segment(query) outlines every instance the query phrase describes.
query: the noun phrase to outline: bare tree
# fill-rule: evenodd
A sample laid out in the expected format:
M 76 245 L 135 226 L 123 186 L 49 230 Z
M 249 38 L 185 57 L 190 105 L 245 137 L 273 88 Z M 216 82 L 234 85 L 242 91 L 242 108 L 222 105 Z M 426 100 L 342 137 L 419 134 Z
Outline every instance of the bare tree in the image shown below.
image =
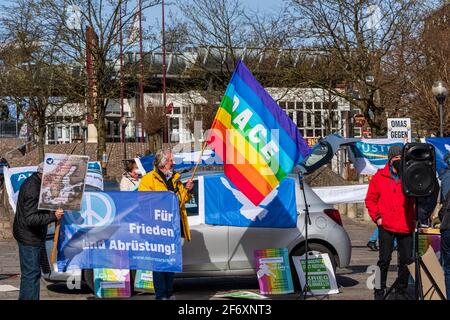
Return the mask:
M 240 0 L 195 0 L 190 2 L 182 1 L 177 2 L 184 16 L 171 22 L 174 30 L 178 30 L 178 38 L 185 41 L 185 45 L 179 45 L 178 49 L 183 50 L 185 62 L 190 66 L 186 74 L 197 81 L 186 81 L 181 90 L 192 94 L 187 98 L 194 107 L 187 120 L 187 127 L 193 132 L 195 121 L 202 121 L 204 129 L 208 129 L 216 113 L 218 104 L 221 100 L 232 73 L 238 61 L 242 59 L 259 81 L 266 87 L 291 87 L 294 74 L 292 70 L 296 57 L 297 52 L 292 49 L 291 27 L 284 23 L 284 11 L 271 15 L 262 15 L 256 12 L 246 12 Z M 198 103 L 198 92 L 205 98 L 206 103 Z
M 0 81 L 2 95 L 7 102 L 16 104 L 16 113 L 22 113 L 22 117 L 26 120 L 27 129 L 31 138 L 37 137 L 38 153 L 38 161 L 43 161 L 46 129 L 48 123 L 54 114 L 68 101 L 72 98 L 63 79 L 70 71 L 65 66 L 57 63 L 57 44 L 60 40 L 59 36 L 51 37 L 45 37 L 45 31 L 41 19 L 39 6 L 34 2 L 20 0 L 13 5 L 1 8 L 4 13 L 1 23 L 3 31 L 3 46 L 0 52 L 4 77 Z
M 333 82 L 323 80 L 323 72 L 316 73 L 316 77 L 311 77 L 310 85 L 322 88 L 347 99 L 355 106 L 362 110 L 375 135 L 382 135 L 386 133 L 385 114 L 385 108 L 382 98 L 386 88 L 392 83 L 393 79 L 387 72 L 385 65 L 389 60 L 396 44 L 406 30 L 412 30 L 417 23 L 417 18 L 420 14 L 422 1 L 412 0 L 385 0 L 381 1 L 365 0 L 293 0 L 291 8 L 292 19 L 299 26 L 297 34 L 304 46 L 314 47 L 332 60 L 336 70 L 335 80 L 341 80 L 345 82 L 347 90 L 337 90 Z
M 165 125 L 167 121 L 167 116 L 165 108 L 158 107 L 148 104 L 143 111 L 143 117 L 144 121 L 143 124 L 143 128 L 147 134 L 149 138 L 148 143 L 150 152 L 154 153 L 161 148 L 162 144 L 162 136 Z
M 429 13 L 424 17 L 422 32 L 409 43 L 407 49 L 414 53 L 414 58 L 408 66 L 407 71 L 407 77 L 409 93 L 405 100 L 408 104 L 408 110 L 416 124 L 417 133 L 422 136 L 433 134 L 437 136 L 439 131 L 439 110 L 435 97 L 432 95 L 431 88 L 434 82 L 438 80 L 443 80 L 450 86 L 450 27 L 448 23 L 448 18 L 450 15 L 450 4 L 446 3 L 437 9 Z M 444 136 L 450 135 L 450 114 L 444 107 Z
M 57 47 L 59 54 L 60 63 L 69 64 L 83 72 L 83 79 L 76 75 L 65 79 L 78 95 L 79 101 L 87 101 L 88 113 L 93 116 L 91 120 L 97 129 L 98 141 L 97 160 L 101 158 L 106 149 L 106 134 L 104 118 L 109 100 L 117 97 L 119 90 L 119 34 L 122 30 L 124 40 L 124 52 L 136 44 L 138 37 L 135 23 L 138 15 L 137 1 L 123 0 L 40 0 L 40 4 L 47 32 L 50 36 L 59 35 L 61 39 L 58 43 Z M 160 4 L 161 0 L 142 0 L 142 10 Z M 135 82 L 137 78 L 146 76 L 134 73 L 130 80 Z M 69 9 L 74 12 L 75 18 L 69 13 Z

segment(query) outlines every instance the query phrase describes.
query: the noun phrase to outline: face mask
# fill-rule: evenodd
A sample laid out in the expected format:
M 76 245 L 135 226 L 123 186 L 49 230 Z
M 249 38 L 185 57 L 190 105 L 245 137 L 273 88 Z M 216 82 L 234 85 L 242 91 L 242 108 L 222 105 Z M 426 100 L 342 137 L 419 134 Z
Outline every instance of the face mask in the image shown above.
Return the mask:
M 396 160 L 392 162 L 392 166 L 397 172 L 398 174 L 400 171 L 401 166 L 401 162 L 400 160 Z

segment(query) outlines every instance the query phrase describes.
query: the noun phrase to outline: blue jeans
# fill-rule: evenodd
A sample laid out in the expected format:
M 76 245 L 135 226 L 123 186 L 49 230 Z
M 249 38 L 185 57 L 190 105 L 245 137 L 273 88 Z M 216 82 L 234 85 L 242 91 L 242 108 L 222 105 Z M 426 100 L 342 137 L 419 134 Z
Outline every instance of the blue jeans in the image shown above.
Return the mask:
M 40 261 L 40 247 L 34 246 L 30 246 L 19 243 L 19 255 L 21 276 L 19 300 L 39 300 L 40 294 L 40 280 L 41 276 Z
M 441 257 L 443 264 L 445 279 L 446 292 L 447 300 L 450 300 L 450 230 L 441 230 Z
M 155 292 L 155 299 L 158 300 L 167 299 L 171 297 L 173 293 L 174 272 L 155 272 L 157 271 L 153 272 L 153 281 Z
M 379 235 L 379 229 L 380 228 L 376 227 L 373 232 L 369 240 L 370 241 L 374 241 L 374 242 L 378 241 Z M 393 244 L 395 248 L 397 245 L 397 241 L 398 240 L 394 239 L 394 243 Z

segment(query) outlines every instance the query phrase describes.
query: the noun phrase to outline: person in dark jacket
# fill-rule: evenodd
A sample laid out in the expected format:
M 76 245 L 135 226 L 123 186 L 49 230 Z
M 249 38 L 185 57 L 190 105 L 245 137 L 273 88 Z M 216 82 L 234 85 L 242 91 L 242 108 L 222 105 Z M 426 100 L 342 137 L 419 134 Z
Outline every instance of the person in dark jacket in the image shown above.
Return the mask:
M 450 300 L 450 202 L 450 193 L 449 195 L 450 187 L 450 167 L 449 169 L 450 161 L 450 153 L 448 153 L 444 159 L 447 165 L 447 167 L 440 172 L 439 177 L 441 181 L 441 201 L 443 205 L 439 213 L 439 218 L 441 222 L 440 226 L 441 240 L 441 257 L 443 265 L 445 280 L 446 292 L 447 300 Z
M 374 298 L 378 300 L 384 297 L 386 287 L 387 275 L 391 259 L 393 248 L 393 240 L 397 239 L 397 247 L 399 258 L 399 266 L 398 270 L 399 278 L 396 295 L 404 298 L 408 283 L 408 278 L 407 265 L 412 262 L 412 253 L 413 245 L 412 236 L 415 228 L 414 221 L 414 209 L 413 200 L 408 198 L 403 194 L 400 173 L 402 148 L 399 146 L 393 146 L 389 149 L 388 156 L 388 162 L 384 168 L 379 170 L 370 181 L 365 203 L 371 217 L 378 227 L 379 231 L 379 258 L 378 265 L 380 269 L 381 277 L 381 282 L 379 287 L 374 290 Z
M 440 170 L 439 174 L 439 178 L 441 181 L 441 201 L 442 203 L 450 189 L 450 153 L 447 153 L 444 157 L 444 161 L 446 165 L 446 167 Z
M 60 219 L 64 216 L 64 211 L 60 209 L 54 212 L 43 210 L 38 210 L 38 206 L 42 175 L 43 164 L 38 165 L 38 172 L 34 173 L 24 181 L 20 188 L 18 198 L 15 216 L 13 226 L 13 234 L 18 243 L 21 277 L 19 300 L 39 300 L 41 271 L 40 268 L 40 248 L 44 245 L 47 232 L 47 225 Z

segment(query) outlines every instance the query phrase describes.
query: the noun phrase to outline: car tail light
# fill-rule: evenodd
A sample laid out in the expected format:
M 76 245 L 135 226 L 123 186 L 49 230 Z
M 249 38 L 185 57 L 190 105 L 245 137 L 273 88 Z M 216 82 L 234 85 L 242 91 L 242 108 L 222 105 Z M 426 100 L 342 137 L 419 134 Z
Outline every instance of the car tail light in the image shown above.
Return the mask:
M 341 218 L 340 212 L 336 209 L 324 209 L 323 212 L 339 225 L 343 226 L 343 224 Z

